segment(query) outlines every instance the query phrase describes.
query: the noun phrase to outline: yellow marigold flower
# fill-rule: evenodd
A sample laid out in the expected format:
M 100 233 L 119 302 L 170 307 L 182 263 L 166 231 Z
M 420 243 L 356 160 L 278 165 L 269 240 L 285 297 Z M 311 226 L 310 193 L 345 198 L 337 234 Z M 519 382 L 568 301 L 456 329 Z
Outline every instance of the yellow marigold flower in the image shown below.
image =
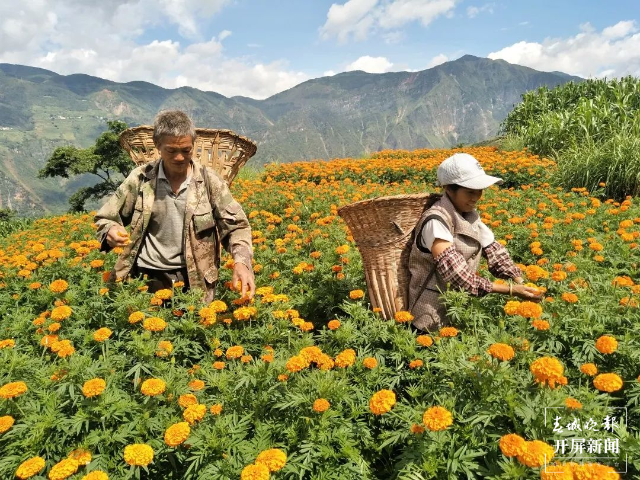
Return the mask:
M 15 475 L 18 479 L 25 480 L 34 476 L 44 469 L 45 465 L 45 460 L 41 457 L 37 456 L 29 459 L 21 463 L 17 469 Z
M 578 302 L 578 298 L 575 294 L 568 292 L 564 292 L 561 296 L 562 300 L 563 300 L 568 303 L 574 303 Z
M 554 456 L 554 448 L 544 442 L 535 439 L 534 441 L 526 442 L 526 448 L 524 453 L 517 456 L 518 461 L 522 464 L 532 468 L 540 467 L 549 462 Z
M 208 306 L 216 313 L 221 313 L 227 311 L 227 306 L 224 302 L 219 300 L 215 300 Z
M 543 357 L 536 360 L 531 364 L 530 369 L 534 376 L 536 382 L 542 385 L 548 384 L 551 388 L 555 388 L 556 383 L 562 384 L 566 384 L 566 377 L 563 376 L 564 368 L 560 361 L 552 357 Z
M 419 359 L 415 359 L 417 360 L 412 360 L 409 364 L 409 368 L 411 369 L 415 369 L 423 366 L 423 361 Z
M 362 290 L 358 289 L 356 290 L 354 290 L 350 291 L 349 296 L 351 299 L 355 300 L 360 299 L 364 297 L 364 293 Z
M 369 405 L 371 411 L 376 415 L 381 415 L 385 413 L 389 412 L 396 402 L 396 397 L 394 392 L 390 390 L 384 389 L 375 393 L 370 400 Z
M 550 325 L 548 321 L 539 319 L 534 319 L 531 324 L 535 329 L 541 331 L 545 331 L 550 329 Z
M 124 459 L 127 464 L 134 466 L 141 466 L 145 467 L 153 461 L 154 451 L 149 445 L 143 444 L 132 444 L 126 446 L 124 449 Z
M 319 398 L 314 401 L 313 406 L 313 410 L 316 412 L 321 413 L 329 409 L 330 408 L 330 404 L 327 400 L 323 398 Z
M 132 313 L 131 313 L 128 318 L 129 323 L 133 324 L 137 323 L 141 321 L 145 318 L 145 314 L 143 312 L 137 311 Z
M 598 390 L 610 393 L 620 390 L 623 386 L 623 381 L 621 377 L 614 373 L 604 373 L 596 376 L 593 381 L 594 385 Z
M 315 325 L 311 322 L 305 322 L 307 321 L 300 323 L 299 327 L 301 330 L 306 332 L 309 331 L 313 330 L 314 326 Z
M 106 387 L 106 383 L 104 379 L 100 378 L 94 378 L 87 381 L 83 384 L 82 391 L 84 396 L 88 398 L 94 397 L 99 395 L 103 393 L 103 392 Z
M 195 395 L 190 393 L 188 394 L 184 394 L 179 396 L 178 401 L 179 406 L 183 408 L 186 408 L 191 405 L 196 404 L 198 403 L 197 399 Z
M 432 431 L 439 431 L 444 430 L 450 426 L 453 422 L 452 414 L 446 408 L 439 406 L 435 406 L 426 410 L 423 416 L 422 421 L 426 428 Z
M 516 434 L 507 434 L 500 438 L 499 446 L 503 454 L 508 457 L 512 457 L 524 454 L 526 449 L 526 443 L 525 439 L 520 436 Z
M 396 322 L 401 323 L 406 323 L 411 322 L 414 318 L 414 317 L 410 312 L 406 311 L 399 311 L 395 313 L 394 318 Z
M 454 337 L 458 335 L 459 331 L 454 327 L 444 327 L 440 329 L 439 334 L 442 337 Z
M 11 416 L 7 415 L 5 416 L 0 417 L 0 434 L 4 433 L 10 429 L 13 425 L 15 423 L 15 419 Z
M 154 297 L 159 299 L 162 300 L 166 300 L 170 299 L 173 295 L 173 293 L 171 289 L 159 289 L 161 290 L 157 290 L 154 294 Z
M 99 295 L 103 296 L 104 295 L 109 292 L 109 289 L 105 287 L 99 289 Z M 95 473 L 100 471 L 94 471 L 96 472 L 92 472 L 88 475 L 91 475 L 91 473 Z
M 19 396 L 27 392 L 28 389 L 26 383 L 22 381 L 18 381 L 12 382 L 6 384 L 0 388 L 0 398 L 7 399 L 11 399 Z
M 595 376 L 598 372 L 598 370 L 595 364 L 591 363 L 585 363 L 587 364 L 583 364 L 580 368 L 580 371 L 585 374 L 591 376 Z
M 148 396 L 154 396 L 162 394 L 166 389 L 166 383 L 162 379 L 152 378 L 144 381 L 141 386 L 141 393 Z
M 93 339 L 98 342 L 102 342 L 109 338 L 112 335 L 113 331 L 106 327 L 103 327 L 95 331 L 93 335 Z
M 286 366 L 287 370 L 291 372 L 297 372 L 302 370 L 308 367 L 309 363 L 302 355 L 297 355 L 292 357 L 287 361 Z
M 503 308 L 506 314 L 509 315 L 514 315 L 518 314 L 519 307 L 521 302 L 517 301 L 508 301 L 504 307 Z
M 335 360 L 335 365 L 341 368 L 345 368 L 350 366 L 354 364 L 356 357 L 356 352 L 352 349 L 347 349 L 342 352 L 338 354 Z
M 49 285 L 49 290 L 54 293 L 61 293 L 67 290 L 68 288 L 68 284 L 65 280 L 59 279 L 54 281 Z
M 571 397 L 569 397 L 565 399 L 565 403 L 566 407 L 573 410 L 580 409 L 582 408 L 583 404 L 576 399 Z
M 161 318 L 157 317 L 148 317 L 143 322 L 143 328 L 149 331 L 156 332 L 163 331 L 167 325 L 166 321 Z
M 229 359 L 236 359 L 241 357 L 244 353 L 244 348 L 241 346 L 233 346 L 229 348 L 228 348 L 226 352 L 226 358 Z
M 491 345 L 487 351 L 491 356 L 498 359 L 502 361 L 507 361 L 511 360 L 515 356 L 515 352 L 513 348 L 509 345 L 502 343 L 496 343 Z
M 189 437 L 190 433 L 190 427 L 188 422 L 179 422 L 168 427 L 164 435 L 164 440 L 167 445 L 171 447 L 175 447 L 183 443 Z
M 618 342 L 614 337 L 607 335 L 603 335 L 596 340 L 595 346 L 598 351 L 603 354 L 609 354 L 613 353 L 617 350 L 618 346 Z
M 279 449 L 274 449 L 263 450 L 257 457 L 255 463 L 260 464 L 266 466 L 270 472 L 280 471 L 286 464 L 287 457 L 286 453 Z
M 373 369 L 377 367 L 378 363 L 376 359 L 372 357 L 367 357 L 363 359 L 363 366 L 368 369 Z
M 51 319 L 57 321 L 65 320 L 72 314 L 72 310 L 69 306 L 65 305 L 54 307 L 51 313 Z
M 108 474 L 104 472 L 99 470 L 95 470 L 82 477 L 81 480 L 108 480 Z
M 426 347 L 433 345 L 433 339 L 428 335 L 419 335 L 416 340 L 419 345 Z
M 233 315 L 236 320 L 248 320 L 257 313 L 257 309 L 254 307 L 240 307 L 233 312 Z
M 161 357 L 165 357 L 169 355 L 173 350 L 173 346 L 171 342 L 170 341 L 162 340 L 164 341 L 159 341 L 157 348 L 158 349 L 156 352 L 156 356 Z
M 210 413 L 213 415 L 220 415 L 223 409 L 223 405 L 221 404 L 215 404 L 210 407 Z
M 330 330 L 334 330 L 338 329 L 341 325 L 341 323 L 339 320 L 335 319 L 328 322 L 327 326 Z
M 0 340 L 0 349 L 9 348 L 11 348 L 15 346 L 15 341 L 12 339 L 7 339 L 3 340 Z
M 91 461 L 92 457 L 91 453 L 88 450 L 80 448 L 73 451 L 69 453 L 68 458 L 71 458 L 77 461 L 80 466 L 88 465 Z
M 268 468 L 264 465 L 258 464 L 252 464 L 245 466 L 241 473 L 241 480 L 269 480 L 270 476 L 270 472 Z
M 48 475 L 49 480 L 63 480 L 67 478 L 76 473 L 79 467 L 79 463 L 74 459 L 70 458 L 67 458 L 62 460 L 52 467 Z
M 523 317 L 528 318 L 539 318 L 542 314 L 542 307 L 538 304 L 530 301 L 526 301 L 520 303 L 518 307 L 517 314 Z
M 350 248 L 349 245 L 341 245 L 335 249 L 335 253 L 339 255 L 343 255 L 349 252 Z
M 183 417 L 190 425 L 194 425 L 196 422 L 201 421 L 205 414 L 207 409 L 206 405 L 200 404 L 196 404 L 190 405 L 183 411 Z

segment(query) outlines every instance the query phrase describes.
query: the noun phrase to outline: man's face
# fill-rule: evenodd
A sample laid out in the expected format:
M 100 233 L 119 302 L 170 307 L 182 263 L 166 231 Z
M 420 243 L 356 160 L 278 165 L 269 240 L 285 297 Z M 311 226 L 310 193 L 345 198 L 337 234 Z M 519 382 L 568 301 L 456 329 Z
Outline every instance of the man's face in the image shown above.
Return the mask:
M 187 169 L 192 159 L 194 144 L 192 137 L 188 136 L 167 136 L 161 137 L 157 146 L 165 168 L 174 171 L 179 171 Z

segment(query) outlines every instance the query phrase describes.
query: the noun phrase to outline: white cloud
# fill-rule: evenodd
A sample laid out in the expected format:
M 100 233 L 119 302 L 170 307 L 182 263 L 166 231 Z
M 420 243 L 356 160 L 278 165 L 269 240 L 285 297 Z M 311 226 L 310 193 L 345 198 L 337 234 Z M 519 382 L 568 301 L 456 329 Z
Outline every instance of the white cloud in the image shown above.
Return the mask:
M 448 61 L 449 59 L 446 55 L 442 54 L 440 54 L 432 58 L 427 67 L 427 68 L 431 68 L 444 63 Z
M 325 23 L 320 29 L 320 34 L 323 39 L 337 38 L 342 44 L 352 38 L 356 40 L 365 40 L 372 31 L 397 29 L 408 23 L 419 21 L 423 26 L 427 26 L 438 17 L 451 15 L 455 6 L 460 0 L 349 0 L 343 4 L 332 4 L 327 14 L 327 19 Z
M 393 68 L 393 64 L 386 57 L 379 57 L 363 56 L 346 66 L 345 71 L 361 70 L 370 73 L 384 73 L 389 71 Z
M 174 88 L 185 85 L 206 90 L 212 90 L 227 96 L 240 95 L 263 98 L 293 86 L 309 78 L 305 73 L 292 71 L 284 60 L 267 63 L 260 62 L 250 57 L 230 58 L 225 55 L 223 41 L 231 35 L 230 30 L 223 30 L 214 38 L 205 38 L 201 27 L 208 19 L 216 14 L 232 0 L 104 0 L 97 2 L 90 0 L 22 0 L 19 6 L 14 2 L 0 2 L 0 62 L 14 63 L 41 67 L 63 74 L 84 73 L 120 82 L 143 80 L 168 88 Z M 167 30 L 168 36 L 176 28 L 184 40 L 169 40 L 161 38 L 141 42 L 140 38 L 151 28 Z
M 521 41 L 496 52 L 492 52 L 487 56 L 492 59 L 503 59 L 509 62 L 545 71 L 559 71 L 584 77 L 640 75 L 640 33 L 636 33 L 637 29 L 635 21 L 622 21 L 599 32 L 589 24 L 580 25 L 581 32 L 569 38 L 547 38 L 542 43 Z
M 333 76 L 337 73 L 336 72 L 332 70 L 328 70 L 323 73 L 323 76 Z
M 475 18 L 479 14 L 485 12 L 489 12 L 487 13 L 493 14 L 495 5 L 495 3 L 487 3 L 480 7 L 474 6 L 469 6 L 467 9 L 467 16 L 470 18 Z

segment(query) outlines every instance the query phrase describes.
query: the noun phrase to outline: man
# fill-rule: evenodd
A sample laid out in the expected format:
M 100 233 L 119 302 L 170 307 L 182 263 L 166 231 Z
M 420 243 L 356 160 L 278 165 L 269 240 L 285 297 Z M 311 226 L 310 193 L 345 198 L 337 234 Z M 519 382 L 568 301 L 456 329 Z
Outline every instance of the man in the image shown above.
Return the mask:
M 214 298 L 219 266 L 219 247 L 220 243 L 231 253 L 234 261 L 232 283 L 235 287 L 240 281 L 240 293 L 252 298 L 255 292 L 255 282 L 252 267 L 252 237 L 248 220 L 239 203 L 234 200 L 226 183 L 212 169 L 193 162 L 195 127 L 190 118 L 182 111 L 164 111 L 157 116 L 154 123 L 153 140 L 161 159 L 135 168 L 95 216 L 98 238 L 102 244 L 101 249 L 107 251 L 118 246 L 123 249 L 110 276 L 111 281 L 129 276 L 147 275 L 150 292 L 172 287 L 174 282 L 183 281 L 186 288 L 200 287 L 205 293 L 204 302 L 210 302 Z M 130 235 L 123 227 L 130 225 Z

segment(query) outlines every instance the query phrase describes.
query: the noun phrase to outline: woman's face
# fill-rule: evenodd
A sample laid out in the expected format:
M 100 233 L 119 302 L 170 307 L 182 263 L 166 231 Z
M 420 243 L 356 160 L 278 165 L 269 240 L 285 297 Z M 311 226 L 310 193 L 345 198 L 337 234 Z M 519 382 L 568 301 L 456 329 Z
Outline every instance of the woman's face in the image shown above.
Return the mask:
M 454 191 L 450 188 L 446 188 L 447 195 L 456 209 L 457 210 L 462 213 L 472 212 L 475 208 L 477 203 L 482 196 L 483 190 L 479 189 L 478 190 L 461 187 Z

